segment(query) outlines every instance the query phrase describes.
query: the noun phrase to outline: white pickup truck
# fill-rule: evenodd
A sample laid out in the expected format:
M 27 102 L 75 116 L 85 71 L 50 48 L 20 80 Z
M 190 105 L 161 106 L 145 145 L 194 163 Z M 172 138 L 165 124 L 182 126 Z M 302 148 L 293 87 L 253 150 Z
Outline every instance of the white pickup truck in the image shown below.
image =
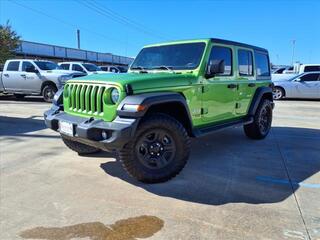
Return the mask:
M 78 77 L 86 75 L 86 74 L 76 71 L 62 70 L 56 63 L 49 61 L 38 60 L 22 59 L 17 59 L 13 60 L 7 60 L 4 66 L 2 74 L 0 71 L 0 93 L 10 94 L 14 94 L 18 98 L 22 98 L 27 95 L 42 95 L 45 101 L 51 102 L 55 93 L 59 88 L 63 86 L 66 81 L 72 78 Z

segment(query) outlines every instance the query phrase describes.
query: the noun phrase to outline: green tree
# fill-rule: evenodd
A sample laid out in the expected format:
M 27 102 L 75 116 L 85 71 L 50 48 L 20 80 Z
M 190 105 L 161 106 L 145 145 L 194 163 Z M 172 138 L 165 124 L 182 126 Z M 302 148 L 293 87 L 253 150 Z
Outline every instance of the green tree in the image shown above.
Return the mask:
M 20 35 L 19 37 L 15 31 L 14 31 L 9 23 L 9 21 L 4 25 L 0 25 L 0 64 L 2 64 L 8 59 L 15 57 L 15 49 L 19 46 L 20 42 Z

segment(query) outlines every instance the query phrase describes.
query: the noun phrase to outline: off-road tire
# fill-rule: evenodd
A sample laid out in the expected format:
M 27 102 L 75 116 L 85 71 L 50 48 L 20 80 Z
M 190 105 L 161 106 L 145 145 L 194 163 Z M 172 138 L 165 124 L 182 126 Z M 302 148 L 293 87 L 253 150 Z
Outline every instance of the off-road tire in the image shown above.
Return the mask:
M 44 87 L 42 91 L 42 95 L 45 102 L 47 102 L 51 103 L 55 94 L 57 91 L 57 87 L 52 84 L 49 84 L 45 86 Z
M 124 168 L 128 173 L 130 175 L 140 181 L 146 183 L 158 183 L 167 181 L 177 175 L 184 167 L 188 159 L 190 151 L 190 139 L 186 130 L 180 122 L 168 115 L 164 114 L 153 114 L 142 120 L 138 127 L 134 138 L 130 142 L 126 144 L 124 148 L 118 152 L 120 160 Z M 153 132 L 159 132 L 158 136 L 163 136 L 163 138 L 159 137 L 163 141 L 154 140 L 150 140 L 149 145 L 155 144 L 152 141 L 163 144 L 164 149 L 159 158 L 165 159 L 164 154 L 169 153 L 170 156 L 170 152 L 166 152 L 166 146 L 170 145 L 174 152 L 170 157 L 171 161 L 159 161 L 165 163 L 162 167 L 157 169 L 151 168 L 144 163 L 139 156 L 142 147 L 140 144 L 150 132 L 151 136 Z M 156 163 L 155 156 L 149 155 L 154 153 L 148 151 L 147 154 L 151 157 L 147 159 L 153 163 L 154 162 L 157 167 L 159 162 Z M 150 147 L 142 146 L 150 150 Z M 166 138 L 167 143 L 164 142 Z
M 274 87 L 273 94 L 273 99 L 275 100 L 279 100 L 284 98 L 285 94 L 284 89 L 280 87 Z
M 244 131 L 247 137 L 251 138 L 252 139 L 264 139 L 268 134 L 271 128 L 272 120 L 272 110 L 273 112 L 271 101 L 267 99 L 262 99 L 255 113 L 253 122 L 244 126 Z
M 22 99 L 27 95 L 23 94 L 14 94 L 14 97 L 17 99 Z
M 61 135 L 63 141 L 66 146 L 70 149 L 76 152 L 80 155 L 90 154 L 100 152 L 101 150 L 97 148 L 87 145 L 77 142 L 70 140 Z

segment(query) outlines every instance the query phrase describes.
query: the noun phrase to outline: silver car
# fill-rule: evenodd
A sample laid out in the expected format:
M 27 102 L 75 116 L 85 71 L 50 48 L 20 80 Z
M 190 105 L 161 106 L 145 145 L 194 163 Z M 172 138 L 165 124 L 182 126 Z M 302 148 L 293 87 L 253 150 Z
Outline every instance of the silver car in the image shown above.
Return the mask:
M 290 98 L 305 98 L 320 99 L 320 72 L 306 72 L 308 73 L 303 73 L 292 78 L 288 80 L 280 81 L 275 81 L 274 84 L 273 98 L 275 99 Z

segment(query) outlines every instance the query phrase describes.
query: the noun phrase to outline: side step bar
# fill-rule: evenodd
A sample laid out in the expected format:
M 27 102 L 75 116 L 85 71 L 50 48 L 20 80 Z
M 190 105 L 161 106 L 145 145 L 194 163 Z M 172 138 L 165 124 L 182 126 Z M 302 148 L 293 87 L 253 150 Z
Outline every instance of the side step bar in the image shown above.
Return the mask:
M 252 123 L 253 121 L 253 117 L 248 117 L 234 121 L 221 124 L 211 125 L 213 126 L 208 126 L 201 128 L 195 128 L 193 131 L 193 133 L 195 137 L 199 137 L 204 136 L 216 131 L 222 130 L 227 128 L 240 126 Z

